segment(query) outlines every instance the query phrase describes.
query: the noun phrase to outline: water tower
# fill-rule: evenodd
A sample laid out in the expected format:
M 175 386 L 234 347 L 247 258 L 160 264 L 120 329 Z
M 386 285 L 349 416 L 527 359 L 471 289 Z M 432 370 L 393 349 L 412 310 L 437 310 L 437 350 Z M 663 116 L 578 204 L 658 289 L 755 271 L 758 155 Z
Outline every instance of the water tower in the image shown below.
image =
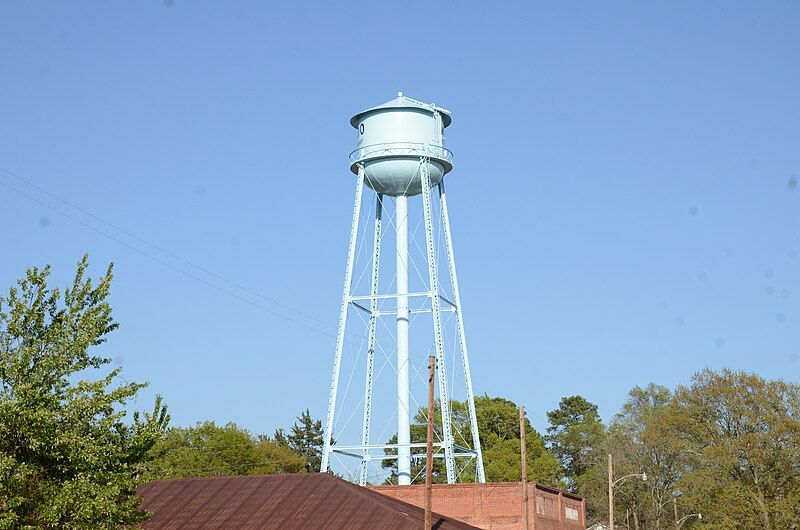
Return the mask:
M 352 477 L 363 485 L 371 480 L 370 465 L 386 468 L 385 461 L 396 459 L 395 475 L 398 484 L 410 484 L 414 479 L 412 465 L 424 457 L 424 440 L 412 440 L 411 422 L 426 401 L 424 392 L 417 401 L 410 384 L 429 354 L 436 355 L 439 414 L 435 457 L 443 459 L 448 484 L 460 480 L 459 471 L 470 467 L 474 480 L 485 482 L 468 355 L 445 190 L 445 177 L 453 168 L 451 152 L 444 147 L 444 129 L 451 124 L 450 112 L 433 104 L 424 103 L 398 94 L 398 98 L 356 114 L 349 122 L 357 129 L 358 148 L 350 154 L 350 170 L 357 176 L 354 206 L 328 408 L 321 472 L 328 472 L 334 459 L 357 459 Z M 386 442 L 371 431 L 376 409 L 373 404 L 380 392 L 392 394 L 385 404 L 396 417 L 396 443 Z M 353 411 L 342 411 L 342 401 L 347 397 L 356 372 L 363 373 L 363 394 Z M 385 259 L 392 267 L 382 264 L 381 248 L 391 244 L 391 239 L 383 236 L 394 230 L 394 259 Z M 376 384 L 376 378 L 389 364 L 397 383 Z M 365 186 L 375 193 L 369 216 L 363 214 Z M 359 434 L 350 422 L 357 411 L 363 423 Z M 458 379 L 462 402 L 451 394 L 454 379 Z M 461 408 L 455 426 L 451 406 L 457 402 Z M 362 325 L 362 335 L 351 331 L 354 319 Z M 394 204 L 394 217 L 384 218 L 384 210 Z M 415 220 L 408 204 L 422 210 Z M 359 275 L 357 262 L 363 254 L 364 270 Z M 371 253 L 365 235 L 372 231 Z M 350 368 L 349 375 L 343 372 L 343 358 Z M 409 289 L 410 277 L 420 287 Z M 440 255 L 448 267 L 439 269 Z M 358 289 L 362 276 L 365 282 L 362 293 Z M 421 204 L 414 205 L 416 196 L 421 196 Z M 376 371 L 376 356 L 382 363 Z M 417 251 L 419 264 L 412 258 Z M 414 348 L 410 339 L 414 329 Z M 344 380 L 347 388 L 339 392 Z

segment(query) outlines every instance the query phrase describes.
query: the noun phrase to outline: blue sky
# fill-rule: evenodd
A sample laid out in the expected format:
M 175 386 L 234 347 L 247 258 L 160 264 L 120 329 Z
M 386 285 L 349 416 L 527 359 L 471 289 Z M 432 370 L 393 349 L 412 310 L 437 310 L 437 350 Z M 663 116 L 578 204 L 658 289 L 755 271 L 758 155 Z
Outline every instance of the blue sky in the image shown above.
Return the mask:
M 449 199 L 476 390 L 524 403 L 538 429 L 562 396 L 580 394 L 599 404 L 604 419 L 615 413 L 631 386 L 652 381 L 674 387 L 702 367 L 745 369 L 769 377 L 800 381 L 800 36 L 797 2 L 548 3 L 518 2 L 283 3 L 166 1 L 138 2 L 5 2 L 0 12 L 0 165 L 41 189 L 0 171 L 0 284 L 9 285 L 31 265 L 53 264 L 55 282 L 67 282 L 80 255 L 89 251 L 96 274 L 112 261 L 117 265 L 112 301 L 121 327 L 104 349 L 129 379 L 151 381 L 136 406 L 147 407 L 156 392 L 164 395 L 177 426 L 201 420 L 234 421 L 258 433 L 287 425 L 306 406 L 320 419 L 325 413 L 352 202 L 352 179 L 346 159 L 356 140 L 348 118 L 357 111 L 392 98 L 398 90 L 453 111 L 447 146 L 455 152 L 455 169 L 448 178 Z M 314 321 L 255 295 L 253 291 L 312 316 Z

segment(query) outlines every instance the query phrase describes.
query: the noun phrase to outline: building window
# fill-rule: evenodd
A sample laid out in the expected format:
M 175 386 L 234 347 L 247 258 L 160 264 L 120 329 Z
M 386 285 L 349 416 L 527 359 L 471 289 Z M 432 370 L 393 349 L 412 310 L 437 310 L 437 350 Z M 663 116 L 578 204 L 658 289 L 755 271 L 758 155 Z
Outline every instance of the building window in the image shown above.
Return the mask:
M 555 498 L 547 497 L 543 497 L 537 496 L 536 501 L 536 509 L 537 513 L 549 517 L 558 517 L 558 512 L 557 501 Z

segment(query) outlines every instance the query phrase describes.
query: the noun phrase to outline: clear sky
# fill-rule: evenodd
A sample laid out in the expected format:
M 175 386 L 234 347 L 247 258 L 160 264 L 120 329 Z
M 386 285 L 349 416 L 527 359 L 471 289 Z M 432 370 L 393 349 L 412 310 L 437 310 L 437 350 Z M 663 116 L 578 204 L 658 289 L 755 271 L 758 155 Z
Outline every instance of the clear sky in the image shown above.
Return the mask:
M 151 381 L 137 406 L 146 407 L 156 392 L 164 395 L 177 426 L 209 418 L 266 433 L 288 424 L 307 406 L 317 418 L 325 415 L 353 194 L 346 156 L 356 145 L 350 115 L 404 93 L 453 111 L 447 140 L 456 157 L 448 191 L 476 392 L 507 397 L 525 405 L 540 431 L 546 414 L 565 395 L 580 394 L 597 403 L 605 420 L 615 413 L 633 384 L 684 384 L 697 369 L 731 367 L 798 382 L 800 373 L 800 2 L 674 2 L 666 3 L 402 2 L 147 2 L 4 2 L 0 10 L 0 165 L 33 185 L 0 171 L 0 283 L 7 287 L 31 265 L 53 264 L 55 281 L 64 284 L 82 254 L 89 251 L 96 275 L 112 260 L 117 268 L 112 300 L 121 328 L 103 349 L 131 380 Z M 255 292 L 312 316 L 315 321 L 257 296 Z

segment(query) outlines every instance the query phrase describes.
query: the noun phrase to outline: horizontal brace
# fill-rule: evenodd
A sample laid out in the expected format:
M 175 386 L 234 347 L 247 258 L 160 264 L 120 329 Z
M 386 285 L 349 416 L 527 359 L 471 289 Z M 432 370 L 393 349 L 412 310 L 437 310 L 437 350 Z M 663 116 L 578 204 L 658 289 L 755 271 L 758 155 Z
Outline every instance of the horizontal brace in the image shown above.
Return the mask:
M 329 449 L 333 452 L 350 451 L 360 451 L 365 449 L 369 450 L 374 449 L 388 449 L 409 448 L 426 448 L 427 444 L 423 442 L 419 443 L 399 444 L 358 445 L 350 446 L 340 446 L 334 445 Z M 441 442 L 434 442 L 433 447 L 443 447 L 445 443 Z
M 384 460 L 392 460 L 397 459 L 399 455 L 380 455 L 382 456 L 370 457 L 369 456 L 369 460 L 379 461 Z M 425 453 L 420 453 L 418 454 L 413 454 L 409 457 L 413 460 L 420 460 L 426 457 Z M 442 452 L 432 454 L 433 458 L 444 458 L 445 454 Z
M 429 308 L 422 308 L 418 309 L 410 309 L 409 312 L 411 314 L 418 314 L 431 313 L 432 310 Z M 380 311 L 375 314 L 379 317 L 388 316 L 392 316 L 396 315 L 396 311 Z M 456 312 L 456 308 L 441 308 L 440 311 L 443 312 Z
M 397 298 L 399 294 L 393 293 L 378 295 L 374 297 L 368 295 L 350 296 L 348 301 L 365 301 L 374 299 L 378 300 L 382 299 L 386 299 Z M 430 297 L 430 292 L 426 291 L 424 292 L 414 292 L 408 293 L 402 296 L 415 297 Z
M 469 458 L 473 458 L 477 455 L 473 452 L 466 453 L 458 452 L 454 452 L 453 456 L 457 458 L 467 457 Z M 415 453 L 411 455 L 412 460 L 422 460 L 426 457 L 426 453 Z M 434 453 L 433 457 L 437 458 L 441 458 L 445 456 L 445 453 Z
M 386 454 L 377 456 L 367 455 L 366 460 L 371 461 L 392 460 L 397 459 L 399 455 Z M 461 452 L 457 452 L 452 455 L 456 458 L 476 458 L 476 452 L 463 453 Z M 336 452 L 339 454 L 352 457 L 360 460 L 364 460 L 364 455 L 361 455 L 349 452 Z M 410 456 L 412 460 L 422 460 L 426 457 L 425 453 L 415 453 Z M 446 455 L 442 452 L 433 453 L 433 458 L 444 458 Z

